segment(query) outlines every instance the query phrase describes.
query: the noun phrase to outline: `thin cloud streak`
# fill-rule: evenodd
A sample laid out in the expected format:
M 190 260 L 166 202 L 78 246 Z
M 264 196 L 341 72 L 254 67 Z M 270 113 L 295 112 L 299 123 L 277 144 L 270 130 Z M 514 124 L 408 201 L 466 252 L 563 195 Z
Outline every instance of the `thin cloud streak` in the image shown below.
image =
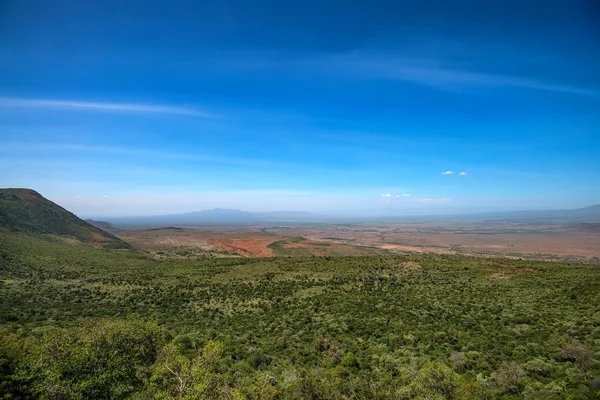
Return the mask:
M 6 98 L 0 98 L 0 107 L 32 108 L 36 108 L 64 110 L 83 110 L 149 114 L 163 114 L 187 116 L 205 118 L 219 118 L 216 115 L 194 108 L 158 105 L 127 103 L 110 103 L 79 101 L 42 99 Z
M 10 155 L 13 159 L 21 159 L 30 162 L 37 159 L 31 156 L 36 152 L 52 153 L 56 157 L 55 152 L 92 153 L 131 157 L 144 157 L 159 160 L 169 159 L 185 161 L 230 165 L 238 167 L 252 168 L 287 169 L 310 171 L 315 171 L 320 173 L 343 174 L 345 170 L 319 166 L 309 167 L 299 163 L 232 156 L 223 156 L 189 152 L 191 153 L 163 150 L 157 150 L 146 148 L 139 148 L 115 146 L 95 145 L 68 143 L 22 143 L 10 142 L 0 147 L 0 155 L 4 153 Z M 30 156 L 32 158 L 23 158 L 23 154 Z M 0 162 L 5 161 L 0 156 Z
M 428 204 L 442 204 L 449 203 L 451 200 L 451 198 L 445 197 L 443 198 L 423 198 L 419 199 L 420 204 L 421 203 Z
M 459 92 L 463 89 L 476 88 L 507 88 L 536 90 L 600 98 L 600 88 L 587 89 L 582 87 L 523 76 L 516 76 L 508 74 L 486 72 L 477 67 L 457 68 L 451 66 L 452 60 L 416 57 L 400 57 L 358 51 L 353 53 L 316 57 L 283 58 L 267 53 L 234 53 L 213 57 L 202 58 L 203 65 L 220 70 L 224 68 L 236 71 L 242 70 L 246 72 L 282 70 L 283 69 L 303 73 L 310 71 L 320 74 L 364 78 L 386 79 L 413 83 L 441 90 Z
M 413 58 L 385 57 L 375 54 L 356 53 L 300 62 L 308 66 L 338 74 L 347 74 L 372 78 L 381 78 L 414 83 L 428 86 L 442 90 L 459 90 L 465 88 L 485 87 L 489 88 L 498 87 L 520 88 L 562 93 L 600 98 L 600 90 L 590 90 L 575 86 L 524 77 L 482 72 L 466 69 L 458 69 L 444 66 L 444 60 Z
M 443 89 L 456 89 L 462 87 L 508 87 L 530 89 L 564 93 L 594 97 L 600 97 L 600 93 L 572 86 L 540 81 L 528 78 L 459 70 L 427 67 L 419 68 L 402 66 L 394 67 L 389 67 L 385 66 L 380 69 L 381 74 L 396 80 L 407 81 L 426 85 Z M 375 67 L 376 71 L 380 67 Z
M 264 167 L 276 167 L 295 166 L 294 164 L 264 160 L 248 158 L 225 156 L 220 156 L 192 153 L 185 153 L 139 148 L 111 146 L 79 144 L 62 143 L 52 144 L 33 144 L 7 143 L 2 150 L 10 152 L 23 152 L 30 153 L 38 151 L 45 152 L 55 152 L 59 151 L 72 152 L 86 152 L 127 156 L 152 157 L 158 159 L 162 159 L 166 158 L 224 164 Z

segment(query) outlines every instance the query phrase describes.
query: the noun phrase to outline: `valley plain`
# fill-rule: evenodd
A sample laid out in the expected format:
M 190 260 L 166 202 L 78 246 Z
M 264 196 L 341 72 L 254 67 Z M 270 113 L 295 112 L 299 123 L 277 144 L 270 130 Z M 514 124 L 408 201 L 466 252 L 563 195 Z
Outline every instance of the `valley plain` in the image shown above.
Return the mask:
M 370 246 L 397 252 L 417 252 L 447 254 L 464 254 L 553 260 L 575 260 L 587 262 L 600 262 L 600 224 L 534 224 L 526 222 L 481 221 L 426 221 L 415 222 L 320 226 L 301 226 L 275 227 L 262 230 L 281 235 L 298 235 L 313 240 L 326 240 L 364 246 Z
M 261 257 L 283 255 L 345 255 L 402 254 L 408 252 L 445 254 L 457 254 L 547 260 L 579 261 L 589 263 L 600 263 L 600 223 L 547 224 L 509 221 L 438 221 L 413 221 L 386 223 L 292 223 L 275 225 L 203 226 L 179 228 L 133 229 L 115 232 L 117 236 L 138 248 L 159 256 L 168 254 L 179 257 L 226 256 Z
M 71 399 L 252 399 L 256 400 L 303 399 L 595 399 L 599 391 L 600 289 L 598 266 L 573 263 L 474 257 L 462 255 L 422 254 L 346 257 L 240 257 L 185 259 L 166 257 L 157 259 L 137 251 L 108 249 L 0 229 L 0 390 L 9 398 Z
M 3 399 L 204 399 L 208 400 L 511 399 L 596 399 L 600 393 L 600 278 L 594 244 L 599 232 L 595 222 L 552 223 L 441 221 L 245 224 L 169 226 L 126 230 L 106 222 L 85 221 L 30 189 L 0 189 L 0 393 Z M 498 249 L 512 252 L 501 258 Z

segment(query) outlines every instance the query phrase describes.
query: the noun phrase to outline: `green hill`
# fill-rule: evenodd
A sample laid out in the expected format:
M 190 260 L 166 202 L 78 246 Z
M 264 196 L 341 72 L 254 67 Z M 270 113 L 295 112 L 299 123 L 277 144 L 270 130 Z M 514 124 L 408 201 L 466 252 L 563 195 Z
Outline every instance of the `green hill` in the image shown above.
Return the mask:
M 0 229 L 5 229 L 9 231 L 33 234 L 50 235 L 77 240 L 84 243 L 113 248 L 129 248 L 127 244 L 120 239 L 84 221 L 65 209 L 45 198 L 35 191 L 30 189 L 9 189 L 0 189 Z

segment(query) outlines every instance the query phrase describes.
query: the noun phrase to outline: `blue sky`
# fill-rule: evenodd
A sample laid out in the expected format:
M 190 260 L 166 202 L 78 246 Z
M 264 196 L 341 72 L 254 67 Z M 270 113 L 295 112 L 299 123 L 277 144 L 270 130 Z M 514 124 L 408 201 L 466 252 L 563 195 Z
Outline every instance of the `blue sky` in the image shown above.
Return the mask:
M 218 207 L 251 210 L 294 210 L 361 215 L 581 207 L 600 202 L 600 10 L 595 1 L 419 1 L 316 1 L 294 2 L 231 1 L 31 1 L 7 0 L 0 2 L 0 187 L 30 187 L 82 216 L 142 215 L 181 212 Z

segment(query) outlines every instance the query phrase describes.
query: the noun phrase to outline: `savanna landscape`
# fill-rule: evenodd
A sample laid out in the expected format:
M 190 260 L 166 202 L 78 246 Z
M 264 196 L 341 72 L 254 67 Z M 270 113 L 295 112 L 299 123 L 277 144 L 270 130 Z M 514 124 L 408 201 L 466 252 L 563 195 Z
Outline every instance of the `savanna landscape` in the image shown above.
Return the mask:
M 600 400 L 600 0 L 304 0 L 0 0 L 0 400 Z
M 493 254 L 482 257 L 458 252 L 384 248 L 377 239 L 384 235 L 395 240 L 401 227 L 272 228 L 222 227 L 211 231 L 172 227 L 122 231 L 113 227 L 107 243 L 97 240 L 97 229 L 31 191 L 2 189 L 0 199 L 0 325 L 0 388 L 5 398 L 260 399 L 390 399 L 597 398 L 600 388 L 600 271 L 594 263 L 499 257 Z M 51 232 L 59 221 L 68 221 L 61 232 Z M 405 230 L 423 229 L 408 224 Z
M 128 229 L 115 231 L 115 226 L 105 223 L 117 236 L 141 249 L 156 255 L 167 253 L 181 257 L 224 256 L 251 256 L 260 257 L 284 255 L 353 255 L 396 254 L 410 252 L 470 255 L 593 263 L 600 264 L 600 224 L 596 222 L 588 223 L 575 222 L 549 223 L 522 221 L 483 221 L 457 220 L 418 221 L 409 220 L 402 222 L 385 223 L 377 222 L 331 223 L 301 223 L 246 225 L 242 226 L 188 225 L 184 224 L 178 227 Z M 90 221 L 98 226 L 103 226 L 96 221 Z

